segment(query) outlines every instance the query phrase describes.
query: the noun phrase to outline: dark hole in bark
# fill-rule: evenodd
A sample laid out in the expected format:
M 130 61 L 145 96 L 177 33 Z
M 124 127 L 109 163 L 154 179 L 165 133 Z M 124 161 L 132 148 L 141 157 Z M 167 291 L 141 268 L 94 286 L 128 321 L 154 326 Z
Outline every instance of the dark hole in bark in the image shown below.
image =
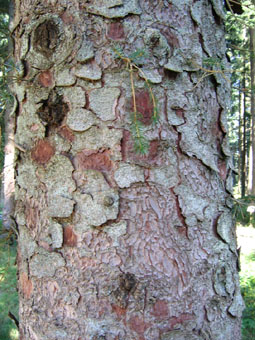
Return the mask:
M 177 72 L 172 71 L 165 69 L 164 72 L 167 77 L 172 80 L 175 80 L 177 78 L 178 74 Z
M 34 35 L 34 42 L 33 42 L 35 50 L 42 54 L 46 57 L 51 57 L 52 55 L 55 51 L 57 47 L 59 42 L 60 34 L 59 29 L 56 23 L 51 19 L 49 19 L 44 22 L 38 26 L 35 30 Z
M 37 111 L 37 113 L 40 119 L 44 124 L 46 127 L 46 138 L 49 133 L 50 128 L 55 128 L 59 126 L 60 126 L 68 111 L 68 106 L 63 100 L 63 96 L 57 94 L 51 93 L 48 99 L 41 102 L 43 104 L 41 108 Z
M 217 25 L 221 25 L 221 21 L 223 21 L 221 19 L 217 14 L 214 9 L 213 7 L 212 9 L 212 13 L 214 17 L 215 21 Z
M 136 283 L 136 279 L 134 274 L 128 273 L 126 273 L 120 276 L 120 288 L 127 292 L 129 292 L 135 287 Z

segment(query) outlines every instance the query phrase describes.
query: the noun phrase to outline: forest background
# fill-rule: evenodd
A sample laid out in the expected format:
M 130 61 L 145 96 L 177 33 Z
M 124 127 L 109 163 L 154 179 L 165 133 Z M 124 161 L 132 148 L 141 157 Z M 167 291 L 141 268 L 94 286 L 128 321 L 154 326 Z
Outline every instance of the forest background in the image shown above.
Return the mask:
M 235 204 L 233 210 L 237 223 L 237 230 L 239 245 L 246 244 L 241 253 L 241 268 L 240 277 L 243 296 L 246 304 L 246 308 L 243 314 L 243 322 L 242 326 L 243 340 L 255 340 L 255 334 L 255 236 L 255 0 L 225 0 L 226 16 L 225 22 L 226 32 L 227 54 L 229 61 L 229 69 L 224 69 L 219 59 L 205 59 L 201 71 L 201 82 L 204 78 L 220 72 L 231 84 L 231 101 L 228 114 L 229 130 L 229 138 L 233 159 Z M 16 243 L 15 236 L 12 230 L 7 232 L 3 228 L 0 219 L 0 340 L 13 340 L 18 339 L 18 332 L 14 321 L 15 317 L 18 318 L 18 298 L 16 290 L 16 268 L 15 263 Z M 19 76 L 19 66 L 14 64 L 11 58 L 11 39 L 8 28 L 9 22 L 9 0 L 1 0 L 0 7 L 0 139 L 1 143 L 0 150 L 0 170 L 2 174 L 4 167 L 4 156 L 6 112 L 11 112 L 12 102 L 12 96 L 8 86 L 11 82 Z

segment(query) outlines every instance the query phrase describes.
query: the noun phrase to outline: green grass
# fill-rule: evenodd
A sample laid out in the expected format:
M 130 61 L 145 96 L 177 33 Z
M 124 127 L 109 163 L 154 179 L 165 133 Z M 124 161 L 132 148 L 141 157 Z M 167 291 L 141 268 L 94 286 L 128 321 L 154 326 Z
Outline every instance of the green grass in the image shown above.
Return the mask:
M 16 246 L 14 243 L 11 247 L 5 240 L 1 240 L 0 245 L 0 326 L 0 340 L 18 340 L 18 333 L 17 328 L 12 320 L 8 316 L 9 311 L 18 318 L 18 296 L 16 288 L 17 284 L 16 279 L 16 267 L 15 263 L 16 253 Z
M 242 322 L 242 340 L 255 340 L 255 228 L 251 227 L 245 227 L 239 226 L 237 229 L 238 238 L 238 242 L 241 247 L 241 264 L 240 281 L 242 294 L 246 305 L 246 307 L 243 313 Z

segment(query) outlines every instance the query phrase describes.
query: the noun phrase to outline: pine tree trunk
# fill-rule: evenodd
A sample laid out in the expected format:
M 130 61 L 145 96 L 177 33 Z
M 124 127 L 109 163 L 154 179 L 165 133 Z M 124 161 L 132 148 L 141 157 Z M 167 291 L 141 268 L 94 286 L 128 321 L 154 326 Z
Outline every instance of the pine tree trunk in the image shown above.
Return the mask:
M 255 88 L 255 28 L 251 28 L 249 29 L 250 41 L 250 68 L 251 90 L 251 106 L 250 110 L 251 114 L 251 137 L 250 135 L 251 142 L 250 163 L 250 186 L 249 190 L 250 194 L 255 196 L 255 135 L 254 131 L 255 127 L 255 92 L 254 94 Z
M 242 107 L 243 117 L 243 124 L 242 129 L 243 127 L 242 140 L 242 145 L 241 164 L 241 197 L 244 197 L 246 192 L 246 160 L 247 138 L 246 127 L 247 123 L 246 98 L 245 90 L 246 86 L 246 78 L 245 69 L 244 71 L 242 85 L 244 90 L 243 95 L 243 103 Z
M 16 2 L 16 14 L 11 28 L 15 38 L 15 58 L 23 73 L 14 88 L 19 105 L 16 114 L 16 218 L 19 229 L 19 248 L 20 340 L 51 340 L 55 339 L 90 340 L 102 339 L 113 340 L 212 340 L 240 339 L 240 319 L 243 306 L 238 280 L 235 231 L 231 215 L 231 186 L 230 155 L 227 143 L 225 111 L 229 97 L 228 83 L 219 72 L 203 78 L 203 60 L 214 60 L 214 70 L 226 68 L 223 22 L 224 13 L 220 1 L 183 1 L 119 0 L 83 1 L 53 0 L 43 1 L 21 0 Z M 134 152 L 134 143 L 139 146 L 148 143 L 148 152 L 144 155 Z M 158 115 L 158 123 L 152 124 L 153 117 Z M 141 58 L 142 50 L 148 55 Z M 157 110 L 153 104 L 155 98 Z

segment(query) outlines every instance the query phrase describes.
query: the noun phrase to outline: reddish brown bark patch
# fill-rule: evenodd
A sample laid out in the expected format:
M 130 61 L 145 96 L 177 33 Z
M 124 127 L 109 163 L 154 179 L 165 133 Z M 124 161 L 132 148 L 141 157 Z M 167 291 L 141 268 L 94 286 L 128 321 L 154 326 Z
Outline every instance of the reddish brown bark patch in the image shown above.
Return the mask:
M 71 247 L 75 247 L 77 244 L 77 237 L 73 230 L 72 226 L 68 226 L 64 228 L 64 233 L 63 235 L 64 245 Z
M 39 80 L 40 84 L 44 87 L 52 87 L 54 82 L 53 76 L 51 71 L 49 70 L 41 72 L 39 76 Z
M 226 162 L 223 160 L 219 160 L 218 162 L 218 166 L 220 177 L 223 178 L 221 179 L 225 181 L 227 176 L 227 169 Z
M 110 171 L 113 167 L 113 163 L 110 158 L 109 151 L 105 151 L 101 153 L 95 153 L 88 155 L 88 150 L 84 150 L 76 155 L 74 161 L 75 167 L 82 170 L 89 170 L 89 169 L 101 171 Z
M 160 30 L 161 32 L 165 37 L 169 45 L 175 48 L 179 48 L 180 46 L 179 41 L 176 35 L 167 28 L 168 29 L 162 29 Z
M 58 134 L 70 142 L 73 142 L 75 137 L 72 131 L 67 126 L 63 126 L 58 130 Z
M 20 281 L 20 287 L 23 294 L 26 299 L 28 299 L 30 298 L 33 291 L 33 285 L 32 281 L 28 278 L 27 274 L 23 272 L 23 273 L 20 274 L 19 283 Z
M 138 164 L 145 165 L 159 165 L 163 162 L 162 161 L 159 151 L 160 142 L 157 140 L 150 141 L 149 149 L 147 154 L 143 155 L 139 154 L 134 151 L 134 143 L 133 138 L 130 132 L 124 129 L 123 133 L 123 137 L 121 147 L 122 156 L 124 161 L 131 160 Z
M 119 40 L 124 38 L 125 36 L 123 24 L 119 22 L 113 22 L 108 25 L 107 34 L 108 37 L 113 40 Z
M 124 316 L 125 316 L 127 311 L 126 308 L 123 308 L 115 304 L 112 304 L 112 308 L 113 312 L 117 315 L 117 318 L 120 319 Z
M 149 92 L 146 90 L 143 90 L 136 92 L 136 96 L 135 94 L 136 100 L 136 104 L 138 113 L 142 116 L 142 117 L 138 119 L 145 125 L 149 125 L 151 124 L 151 120 L 153 113 L 153 104 L 150 97 Z M 133 106 L 132 111 L 134 111 L 134 107 Z
M 55 148 L 46 140 L 39 140 L 33 149 L 32 148 L 31 155 L 32 159 L 39 164 L 43 165 L 47 163 L 48 163 L 51 158 L 55 153 Z
M 65 11 L 61 16 L 62 21 L 67 24 L 72 23 L 74 21 L 73 16 L 69 14 Z
M 130 318 L 129 323 L 130 328 L 138 334 L 141 335 L 143 335 L 146 330 L 146 329 L 150 327 L 150 324 L 145 322 L 143 319 L 136 316 L 134 316 Z
M 169 314 L 169 311 L 167 302 L 162 300 L 158 300 L 154 305 L 152 314 L 158 319 L 164 319 L 168 318 Z

